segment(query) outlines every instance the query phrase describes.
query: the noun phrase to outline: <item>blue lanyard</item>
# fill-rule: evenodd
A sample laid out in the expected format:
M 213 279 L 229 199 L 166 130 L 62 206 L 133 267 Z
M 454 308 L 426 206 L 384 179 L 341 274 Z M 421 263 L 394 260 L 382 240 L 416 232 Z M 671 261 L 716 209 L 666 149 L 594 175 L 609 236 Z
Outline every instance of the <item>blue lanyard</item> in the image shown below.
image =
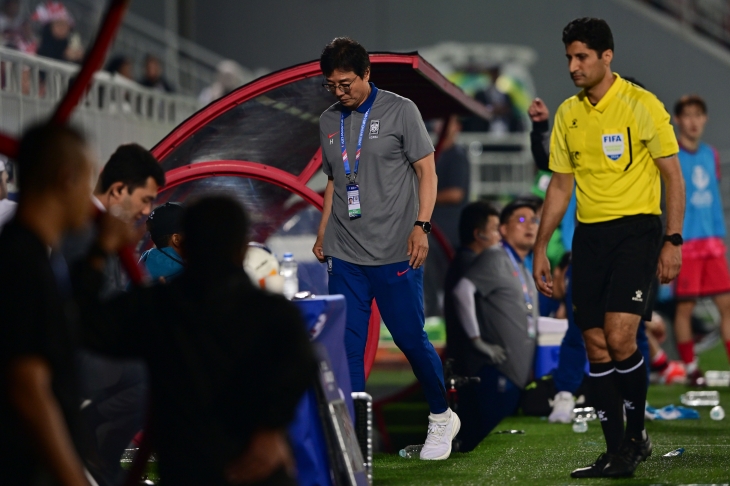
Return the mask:
M 345 173 L 350 183 L 354 183 L 357 176 L 364 132 L 370 111 L 370 107 L 364 115 L 358 139 L 356 152 L 354 173 L 351 177 L 351 172 L 347 152 L 345 145 L 344 123 L 345 117 L 345 113 L 341 111 L 340 130 L 340 138 L 343 162 L 344 163 Z
M 515 257 L 511 251 L 502 244 L 503 249 L 508 255 L 519 278 L 522 288 L 526 305 L 529 312 L 531 315 L 534 306 L 532 296 L 530 295 L 529 288 L 523 273 Z

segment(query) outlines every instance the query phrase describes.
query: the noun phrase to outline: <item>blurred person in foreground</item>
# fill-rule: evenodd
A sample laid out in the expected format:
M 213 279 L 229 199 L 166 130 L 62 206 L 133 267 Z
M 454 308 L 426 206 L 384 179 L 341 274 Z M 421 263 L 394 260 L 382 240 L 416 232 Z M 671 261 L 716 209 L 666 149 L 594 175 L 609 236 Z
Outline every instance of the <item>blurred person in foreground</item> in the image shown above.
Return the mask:
M 20 199 L 15 217 L 4 228 L 0 236 L 0 371 L 0 468 L 3 485 L 88 485 L 77 451 L 81 443 L 78 417 L 80 401 L 76 384 L 75 352 L 79 342 L 78 313 L 72 298 L 73 289 L 67 266 L 56 250 L 65 231 L 83 226 L 91 218 L 91 180 L 94 167 L 94 157 L 83 136 L 72 128 L 55 126 L 37 126 L 27 131 L 20 142 L 17 164 Z M 119 244 L 102 226 L 89 252 L 112 252 Z M 100 284 L 91 290 L 99 291 Z
M 730 275 L 726 258 L 727 249 L 724 243 L 726 228 L 720 189 L 720 165 L 719 154 L 715 148 L 702 141 L 702 136 L 708 119 L 706 102 L 696 94 L 681 97 L 676 103 L 674 110 L 674 121 L 678 130 L 679 158 L 686 185 L 686 207 L 683 234 L 686 239 L 682 249 L 683 264 L 678 276 L 674 291 L 677 302 L 674 326 L 678 350 L 692 384 L 703 384 L 704 380 L 694 352 L 694 341 L 690 321 L 698 298 L 711 297 L 721 316 L 720 331 L 730 357 Z
M 134 289 L 105 303 L 89 297 L 81 307 L 87 329 L 104 328 L 104 333 L 88 337 L 98 350 L 120 357 L 142 358 L 146 363 L 150 374 L 152 402 L 151 426 L 148 432 L 159 455 L 159 471 L 163 485 L 225 485 L 259 481 L 263 484 L 293 484 L 288 471 L 292 460 L 285 429 L 301 396 L 316 376 L 316 364 L 299 310 L 283 297 L 265 292 L 253 285 L 241 265 L 248 247 L 249 217 L 237 201 L 223 196 L 209 196 L 191 204 L 184 212 L 182 250 L 188 264 L 187 272 L 169 284 Z
M 653 309 L 652 286 L 658 277 L 663 284 L 676 278 L 681 265 L 682 223 L 684 212 L 684 184 L 677 156 L 678 148 L 668 113 L 655 95 L 623 79 L 611 69 L 614 51 L 613 35 L 603 19 L 581 18 L 572 21 L 564 28 L 562 37 L 570 76 L 580 92 L 564 101 L 556 112 L 550 147 L 550 168 L 552 173 L 536 245 L 533 277 L 539 290 L 550 298 L 553 290 L 552 275 L 546 253 L 547 244 L 564 215 L 575 185 L 577 189 L 577 215 L 579 223 L 574 235 L 572 249 L 573 306 L 576 323 L 582 332 L 589 360 L 588 398 L 598 414 L 606 443 L 606 450 L 591 465 L 572 471 L 571 477 L 631 477 L 639 464 L 652 454 L 652 444 L 644 427 L 647 386 L 646 363 L 635 342 L 640 320 Z M 666 182 L 667 217 L 666 234 L 662 236 L 660 177 Z
M 182 217 L 184 210 L 181 204 L 168 202 L 154 209 L 149 215 L 146 226 L 155 247 L 142 254 L 139 263 L 145 267 L 152 281 L 168 282 L 182 273 L 185 267 L 182 255 Z
M 125 474 L 119 462 L 126 447 L 143 426 L 148 398 L 146 372 L 142 361 L 116 360 L 100 356 L 91 350 L 80 351 L 78 358 L 81 390 L 85 405 L 82 411 L 82 420 L 85 426 L 94 433 L 96 457 L 84 457 L 91 472 L 101 486 L 120 484 Z M 136 143 L 119 146 L 102 170 L 90 201 L 101 212 L 113 215 L 130 224 L 135 224 L 150 213 L 159 188 L 165 184 L 164 171 L 151 153 Z M 116 254 L 111 254 L 104 268 L 103 298 L 108 298 L 127 289 L 129 281 Z M 86 253 L 94 237 L 95 228 L 88 224 L 80 231 L 70 233 L 63 243 L 64 256 L 71 266 Z
M 460 442 L 460 452 L 472 451 L 502 419 L 514 413 L 519 405 L 522 390 L 531 378 L 536 341 L 536 327 L 539 314 L 536 288 L 523 262 L 533 247 L 539 223 L 534 206 L 526 200 L 517 200 L 507 205 L 500 214 L 499 229 L 502 239 L 502 243 L 484 249 L 475 257 L 451 291 L 457 324 L 448 327 L 454 332 L 460 324 L 461 330 L 448 338 L 452 343 L 460 341 L 463 354 L 456 356 L 457 363 L 460 359 L 464 363 L 457 367 L 467 376 L 479 376 L 480 383 L 465 387 L 460 391 L 459 402 L 463 426 L 457 438 Z

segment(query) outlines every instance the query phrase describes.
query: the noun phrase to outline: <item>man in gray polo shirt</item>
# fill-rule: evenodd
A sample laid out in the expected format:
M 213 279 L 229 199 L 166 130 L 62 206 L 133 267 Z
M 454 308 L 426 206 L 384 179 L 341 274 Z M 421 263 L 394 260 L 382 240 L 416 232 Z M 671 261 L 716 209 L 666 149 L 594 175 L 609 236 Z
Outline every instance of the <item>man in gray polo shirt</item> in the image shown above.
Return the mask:
M 468 376 L 480 376 L 480 383 L 460 390 L 459 409 L 464 426 L 458 437 L 462 453 L 473 450 L 503 418 L 515 412 L 519 404 L 522 389 L 530 381 L 535 345 L 536 324 L 539 316 L 537 291 L 533 280 L 522 262 L 534 246 L 539 222 L 532 201 L 518 200 L 507 205 L 500 214 L 500 232 L 503 238 L 502 243 L 485 250 L 476 257 L 453 289 L 452 298 L 458 323 L 449 326 L 454 332 L 448 336 L 450 346 L 454 340 L 464 352 L 455 357 L 460 370 Z
M 322 52 L 320 65 L 326 81 L 323 86 L 339 100 L 322 114 L 320 121 L 323 169 L 328 178 L 324 196 L 323 214 L 313 252 L 319 260 L 328 264 L 330 294 L 344 294 L 347 304 L 347 330 L 345 339 L 353 391 L 363 391 L 365 386 L 364 360 L 371 306 L 374 297 L 397 346 L 404 352 L 422 386 L 430 408 L 428 435 L 420 457 L 425 460 L 441 460 L 450 457 L 452 439 L 459 432 L 460 420 L 447 405 L 441 362 L 424 330 L 423 283 L 423 263 L 428 252 L 428 234 L 436 196 L 437 182 L 432 144 L 418 109 L 412 101 L 387 91 L 379 90 L 369 81 L 370 63 L 366 50 L 358 43 L 348 38 L 335 38 Z

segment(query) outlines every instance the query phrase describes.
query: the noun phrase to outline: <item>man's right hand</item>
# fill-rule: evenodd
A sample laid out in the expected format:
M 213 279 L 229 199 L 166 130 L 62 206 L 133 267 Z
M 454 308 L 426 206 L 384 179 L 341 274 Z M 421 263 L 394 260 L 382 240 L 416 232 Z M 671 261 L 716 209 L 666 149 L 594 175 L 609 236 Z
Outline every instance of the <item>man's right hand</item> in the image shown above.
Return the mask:
M 540 292 L 549 297 L 552 297 L 553 289 L 552 275 L 549 261 L 544 250 L 538 251 L 537 248 L 534 252 L 533 271 L 533 277 L 537 288 Z
M 547 107 L 543 101 L 539 98 L 535 98 L 532 102 L 528 109 L 528 114 L 532 122 L 542 122 L 548 120 L 549 116 L 549 111 Z
M 323 249 L 323 242 L 324 236 L 318 236 L 313 247 L 312 251 L 319 262 L 324 263 L 326 260 Z
M 490 344 L 478 337 L 472 339 L 473 344 L 478 351 L 488 356 L 493 363 L 499 365 L 506 361 L 507 357 L 506 352 L 501 346 L 494 344 Z

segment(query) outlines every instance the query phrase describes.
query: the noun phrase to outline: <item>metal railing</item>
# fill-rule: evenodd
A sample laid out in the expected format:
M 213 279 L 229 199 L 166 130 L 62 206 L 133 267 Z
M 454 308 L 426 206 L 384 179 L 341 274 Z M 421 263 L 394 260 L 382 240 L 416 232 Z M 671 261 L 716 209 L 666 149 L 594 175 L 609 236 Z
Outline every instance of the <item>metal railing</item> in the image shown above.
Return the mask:
M 197 110 L 197 103 L 194 98 L 178 95 L 171 95 L 143 87 L 132 81 L 105 73 L 97 73 L 87 93 L 72 117 L 72 122 L 84 130 L 90 137 L 102 163 L 120 144 L 134 142 L 150 148 L 182 121 Z M 5 132 L 17 135 L 30 124 L 50 116 L 68 89 L 71 80 L 80 69 L 77 65 L 24 54 L 17 51 L 0 47 L 0 128 Z
M 482 197 L 499 198 L 510 195 L 514 196 L 529 192 L 535 176 L 535 166 L 530 149 L 529 132 L 508 134 L 472 133 L 464 133 L 459 134 L 458 143 L 464 146 L 468 153 L 471 169 L 470 200 L 476 200 Z
M 689 27 L 725 45 L 730 48 L 730 2 L 723 0 L 639 0 L 667 13 Z

